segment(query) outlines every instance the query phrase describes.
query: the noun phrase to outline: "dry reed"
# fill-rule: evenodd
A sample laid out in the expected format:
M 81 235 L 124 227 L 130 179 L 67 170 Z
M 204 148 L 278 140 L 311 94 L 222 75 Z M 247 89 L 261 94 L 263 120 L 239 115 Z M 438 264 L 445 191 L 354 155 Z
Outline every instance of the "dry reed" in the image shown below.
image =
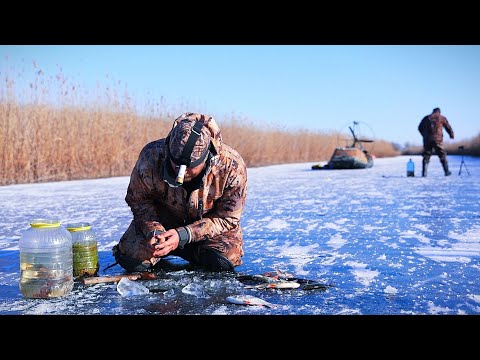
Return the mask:
M 35 79 L 21 92 L 16 89 L 18 85 L 10 74 L 16 72 L 7 66 L 0 79 L 4 85 L 0 89 L 0 185 L 121 176 L 129 175 L 143 146 L 149 142 L 167 135 L 174 119 L 190 107 L 187 102 L 169 108 L 162 97 L 159 102 L 149 104 L 149 115 L 139 115 L 134 103 L 126 90 L 120 94 L 114 87 L 109 86 L 104 89 L 97 88 L 95 102 L 88 102 L 89 94 L 82 91 L 62 74 L 61 68 L 58 75 L 47 77 L 34 62 Z M 243 157 L 248 167 L 297 162 L 328 161 L 336 146 L 342 146 L 336 133 L 313 132 L 306 130 L 288 131 L 279 129 L 274 126 L 253 124 L 246 119 L 233 115 L 215 116 L 221 130 L 224 142 L 235 148 Z M 390 142 L 379 140 L 374 143 L 374 148 L 367 146 L 376 157 L 395 156 L 399 153 Z

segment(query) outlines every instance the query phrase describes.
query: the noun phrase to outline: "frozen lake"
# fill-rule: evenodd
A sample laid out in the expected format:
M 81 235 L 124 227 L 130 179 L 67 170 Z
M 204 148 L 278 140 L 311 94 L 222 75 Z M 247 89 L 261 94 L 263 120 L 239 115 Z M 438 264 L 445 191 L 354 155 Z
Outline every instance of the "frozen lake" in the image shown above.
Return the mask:
M 0 314 L 296 314 L 300 315 L 373 314 L 480 314 L 480 158 L 465 157 L 470 176 L 464 170 L 458 175 L 461 157 L 448 156 L 452 176 L 445 177 L 437 156 L 431 158 L 428 178 L 421 178 L 421 157 L 414 156 L 416 178 L 406 178 L 406 163 L 410 157 L 376 159 L 373 168 L 357 170 L 311 170 L 312 163 L 291 164 L 247 169 L 249 186 L 246 209 L 242 218 L 244 233 L 244 264 L 236 269 L 234 274 L 220 274 L 188 270 L 178 258 L 170 258 L 177 269 L 160 273 L 157 280 L 143 283 L 150 288 L 161 287 L 162 291 L 131 297 L 121 297 L 113 283 L 85 286 L 77 282 L 72 292 L 62 298 L 50 299 L 24 299 L 19 290 L 19 261 L 18 240 L 32 219 L 40 217 L 58 218 L 64 223 L 83 221 L 90 222 L 99 242 L 100 275 L 114 275 L 123 273 L 122 268 L 115 266 L 105 271 L 105 267 L 114 262 L 111 251 L 131 220 L 131 212 L 124 199 L 129 177 L 6 186 L 0 188 L 0 200 L 2 207 L 0 214 Z M 286 271 L 300 278 L 310 279 L 333 285 L 327 289 L 248 289 L 236 276 L 240 274 L 260 274 L 276 269 Z M 278 306 L 273 308 L 238 305 L 226 302 L 226 297 L 241 294 L 253 295 Z M 197 287 L 198 295 L 182 292 L 183 287 Z

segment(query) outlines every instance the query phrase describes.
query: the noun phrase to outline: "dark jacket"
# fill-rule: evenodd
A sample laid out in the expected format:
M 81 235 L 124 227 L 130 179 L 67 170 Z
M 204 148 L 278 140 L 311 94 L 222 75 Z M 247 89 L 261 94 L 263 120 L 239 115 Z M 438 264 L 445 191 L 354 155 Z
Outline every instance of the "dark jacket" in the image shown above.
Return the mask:
M 418 127 L 419 131 L 423 137 L 424 143 L 434 142 L 440 145 L 443 141 L 443 131 L 444 127 L 452 140 L 454 138 L 454 134 L 453 130 L 448 121 L 447 118 L 440 114 L 434 113 L 435 114 L 428 115 L 423 118 Z

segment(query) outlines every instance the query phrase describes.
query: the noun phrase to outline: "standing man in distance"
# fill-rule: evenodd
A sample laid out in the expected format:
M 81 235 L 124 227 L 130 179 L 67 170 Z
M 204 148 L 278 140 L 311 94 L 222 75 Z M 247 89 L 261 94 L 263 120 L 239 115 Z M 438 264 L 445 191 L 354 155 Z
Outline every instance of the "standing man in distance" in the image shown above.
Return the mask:
M 446 151 L 443 148 L 443 129 L 445 129 L 449 135 L 450 139 L 454 139 L 454 132 L 446 117 L 441 114 L 440 108 L 434 108 L 431 114 L 424 117 L 419 124 L 418 129 L 423 138 L 423 149 L 422 176 L 426 178 L 430 158 L 434 148 L 439 158 L 444 170 L 445 176 L 451 175 L 451 172 L 449 171 Z

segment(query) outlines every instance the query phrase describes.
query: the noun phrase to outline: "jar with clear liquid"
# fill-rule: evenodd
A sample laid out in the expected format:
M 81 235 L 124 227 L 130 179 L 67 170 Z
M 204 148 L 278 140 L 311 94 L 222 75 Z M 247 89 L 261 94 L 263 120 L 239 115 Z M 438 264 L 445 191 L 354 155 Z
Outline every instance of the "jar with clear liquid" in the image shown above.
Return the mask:
M 414 163 L 411 158 L 407 163 L 407 177 L 414 177 L 414 170 L 415 168 Z
M 20 261 L 20 281 L 19 285 L 21 293 L 27 298 L 53 298 L 63 296 L 69 293 L 73 288 L 74 283 L 73 278 L 72 255 L 72 239 L 70 234 L 66 229 L 62 227 L 60 221 L 49 219 L 35 219 L 30 224 L 30 228 L 24 231 L 19 241 Z
M 88 223 L 73 223 L 66 225 L 67 230 L 71 233 L 72 239 L 73 263 L 73 273 L 74 277 L 89 276 L 97 275 L 99 268 L 97 240 L 91 228 L 93 227 Z

